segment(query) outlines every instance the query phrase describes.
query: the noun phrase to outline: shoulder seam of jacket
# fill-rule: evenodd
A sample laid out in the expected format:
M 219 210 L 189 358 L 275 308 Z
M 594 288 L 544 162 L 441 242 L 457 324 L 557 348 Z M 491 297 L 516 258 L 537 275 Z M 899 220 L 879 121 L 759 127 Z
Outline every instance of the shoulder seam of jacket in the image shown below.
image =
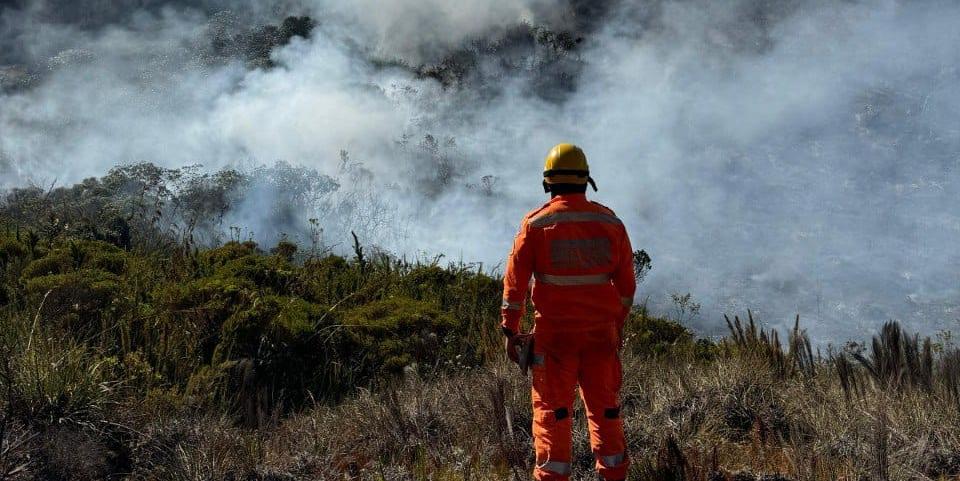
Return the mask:
M 616 216 L 615 212 L 613 210 L 607 206 L 596 201 L 590 201 L 590 202 L 602 208 L 607 210 L 609 214 Z
M 537 208 L 529 212 L 529 213 L 523 218 L 528 221 L 531 220 L 538 214 L 550 206 L 550 203 L 548 202 Z

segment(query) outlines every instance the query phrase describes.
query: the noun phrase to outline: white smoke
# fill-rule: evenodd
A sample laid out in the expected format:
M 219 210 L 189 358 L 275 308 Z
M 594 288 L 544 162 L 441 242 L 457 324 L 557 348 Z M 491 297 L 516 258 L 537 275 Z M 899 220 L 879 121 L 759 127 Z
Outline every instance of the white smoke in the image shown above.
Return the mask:
M 301 219 L 319 218 L 327 242 L 347 244 L 350 230 L 391 251 L 412 255 L 443 253 L 449 258 L 501 264 L 521 215 L 545 199 L 539 188 L 542 155 L 557 141 L 575 141 L 585 148 L 601 190 L 595 197 L 616 210 L 628 225 L 635 244 L 652 255 L 655 266 L 641 293 L 656 309 L 669 310 L 669 293 L 690 292 L 703 303 L 702 330 L 716 333 L 719 315 L 752 309 L 780 328 L 797 312 L 820 342 L 860 338 L 893 317 L 926 334 L 955 326 L 960 260 L 954 245 L 960 226 L 958 163 L 960 156 L 960 96 L 951 88 L 958 81 L 960 7 L 946 1 L 803 2 L 621 2 L 578 48 L 575 60 L 582 63 L 573 91 L 559 100 L 532 94 L 537 68 L 504 69 L 495 61 L 475 66 L 496 78 L 497 93 L 446 87 L 404 69 L 373 65 L 369 59 L 399 59 L 409 65 L 435 60 L 478 37 L 498 35 L 519 23 L 575 24 L 564 1 L 346 2 L 330 0 L 300 6 L 320 21 L 315 33 L 274 53 L 275 69 L 250 71 L 237 61 L 212 66 L 196 59 L 196 41 L 208 27 L 206 15 L 170 7 L 137 15 L 132 23 L 87 31 L 51 26 L 50 41 L 62 46 L 66 39 L 86 55 L 67 52 L 39 87 L 0 97 L 0 184 L 11 186 L 31 180 L 68 182 L 103 173 L 115 164 L 146 160 L 169 167 L 202 162 L 207 168 L 288 161 L 337 178 L 343 188 Z M 263 239 L 276 239 L 280 227 L 260 213 L 276 189 L 265 189 L 248 197 L 231 218 Z
M 443 0 L 397 0 L 386 2 L 375 0 L 358 0 L 347 2 L 334 0 L 321 2 L 314 9 L 320 14 L 332 14 L 339 18 L 346 19 L 351 29 L 355 29 L 351 34 L 363 38 L 368 46 L 377 53 L 389 57 L 399 57 L 415 65 L 426 60 L 434 60 L 448 52 L 451 46 L 458 46 L 467 41 L 504 30 L 520 21 L 535 22 L 544 16 L 543 12 L 558 9 L 561 2 L 554 0 L 514 0 L 460 1 L 454 2 Z

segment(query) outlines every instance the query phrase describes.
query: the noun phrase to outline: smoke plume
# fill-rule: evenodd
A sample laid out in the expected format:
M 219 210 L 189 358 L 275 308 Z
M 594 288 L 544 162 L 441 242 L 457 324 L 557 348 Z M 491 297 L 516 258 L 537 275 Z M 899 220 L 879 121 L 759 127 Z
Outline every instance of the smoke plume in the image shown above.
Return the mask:
M 909 329 L 927 333 L 956 327 L 960 261 L 955 245 L 960 228 L 960 96 L 954 87 L 960 75 L 960 6 L 948 1 L 692 0 L 617 1 L 497 0 L 493 2 L 292 0 L 283 2 L 173 1 L 63 2 L 0 2 L 0 186 L 65 184 L 102 174 L 117 164 L 147 161 L 166 167 L 200 164 L 211 170 L 287 162 L 329 176 L 339 187 L 319 197 L 312 208 L 278 218 L 270 214 L 285 199 L 283 182 L 263 182 L 230 211 L 228 220 L 265 242 L 306 235 L 309 219 L 318 219 L 326 243 L 343 248 L 354 230 L 364 241 L 407 256 L 443 254 L 449 259 L 501 265 L 522 214 L 545 201 L 539 185 L 542 155 L 557 141 L 574 141 L 586 150 L 601 191 L 593 197 L 614 209 L 626 222 L 635 245 L 651 254 L 655 266 L 639 295 L 656 310 L 671 311 L 669 294 L 689 292 L 704 305 L 697 325 L 706 333 L 717 333 L 720 313 L 743 313 L 748 307 L 774 327 L 783 327 L 797 313 L 819 342 L 864 338 L 887 319 L 901 319 Z M 287 16 L 309 15 L 315 24 L 307 36 L 284 21 Z

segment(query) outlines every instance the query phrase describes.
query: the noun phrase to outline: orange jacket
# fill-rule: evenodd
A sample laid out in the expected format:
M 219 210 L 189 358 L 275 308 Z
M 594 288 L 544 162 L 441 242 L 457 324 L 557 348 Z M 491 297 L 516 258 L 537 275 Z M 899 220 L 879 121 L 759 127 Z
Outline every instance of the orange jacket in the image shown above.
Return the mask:
M 583 331 L 595 328 L 609 328 L 613 323 L 619 327 L 632 303 L 636 285 L 633 267 L 632 247 L 623 224 L 610 209 L 586 199 L 585 194 L 562 194 L 554 197 L 540 208 L 527 214 L 522 222 L 506 266 L 502 310 L 502 326 L 515 333 L 519 333 L 519 324 L 524 311 L 530 277 L 534 277 L 532 294 L 537 332 Z

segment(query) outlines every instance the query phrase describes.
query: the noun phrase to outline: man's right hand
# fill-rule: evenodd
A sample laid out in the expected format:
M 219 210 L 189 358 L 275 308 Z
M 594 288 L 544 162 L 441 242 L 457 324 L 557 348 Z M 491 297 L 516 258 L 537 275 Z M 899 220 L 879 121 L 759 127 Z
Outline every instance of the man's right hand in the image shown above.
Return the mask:
M 505 338 L 504 345 L 506 353 L 509 359 L 513 362 L 519 364 L 518 341 L 521 337 L 517 335 L 513 335 Z

